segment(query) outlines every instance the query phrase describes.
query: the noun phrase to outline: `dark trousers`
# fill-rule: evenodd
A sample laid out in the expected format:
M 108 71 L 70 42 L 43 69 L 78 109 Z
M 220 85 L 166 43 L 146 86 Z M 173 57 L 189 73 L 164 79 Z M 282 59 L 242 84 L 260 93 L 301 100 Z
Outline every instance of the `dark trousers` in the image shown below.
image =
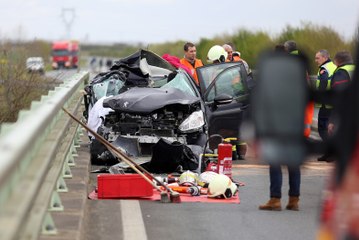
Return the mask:
M 270 197 L 273 198 L 281 198 L 281 194 L 282 182 L 283 180 L 281 166 L 279 165 L 270 165 Z M 300 183 L 301 181 L 300 166 L 287 166 L 289 175 L 289 190 L 288 195 L 292 197 L 296 197 L 300 196 Z
M 323 141 L 326 141 L 328 138 L 328 126 L 330 114 L 330 110 L 325 108 L 326 107 L 322 107 L 319 109 L 318 118 L 318 132 Z

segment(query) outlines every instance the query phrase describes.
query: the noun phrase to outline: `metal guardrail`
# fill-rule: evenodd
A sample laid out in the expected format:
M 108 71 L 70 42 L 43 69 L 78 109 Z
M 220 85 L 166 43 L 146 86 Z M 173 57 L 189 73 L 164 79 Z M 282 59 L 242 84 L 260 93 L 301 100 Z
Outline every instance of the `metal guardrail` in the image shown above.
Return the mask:
M 51 211 L 62 211 L 63 207 L 58 192 L 67 192 L 67 187 L 64 178 L 72 178 L 70 167 L 74 162 L 73 156 L 76 152 L 76 146 L 80 133 L 78 126 L 60 109 L 64 107 L 76 114 L 81 104 L 82 96 L 81 91 L 89 78 L 89 72 L 79 72 L 66 80 L 47 95 L 42 97 L 41 101 L 32 103 L 30 110 L 19 112 L 18 122 L 11 124 L 3 124 L 0 136 L 0 240 L 27 239 L 37 239 L 41 233 L 48 234 L 56 234 L 56 229 L 51 216 Z

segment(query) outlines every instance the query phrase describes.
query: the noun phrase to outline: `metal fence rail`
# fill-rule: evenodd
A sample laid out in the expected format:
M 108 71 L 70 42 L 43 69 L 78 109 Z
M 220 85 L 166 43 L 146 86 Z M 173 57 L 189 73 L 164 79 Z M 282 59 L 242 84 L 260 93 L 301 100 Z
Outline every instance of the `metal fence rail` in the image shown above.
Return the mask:
M 51 217 L 51 211 L 59 211 L 63 209 L 58 193 L 67 189 L 64 179 L 71 177 L 70 165 L 73 164 L 73 155 L 76 151 L 75 147 L 79 134 L 78 126 L 67 117 L 61 109 L 64 106 L 76 114 L 81 104 L 82 96 L 81 92 L 90 75 L 86 72 L 80 72 L 69 78 L 62 84 L 51 91 L 38 102 L 33 102 L 30 110 L 20 112 L 18 120 L 15 124 L 3 124 L 0 136 L 0 240 L 17 239 L 37 239 L 40 233 L 50 234 L 57 232 Z

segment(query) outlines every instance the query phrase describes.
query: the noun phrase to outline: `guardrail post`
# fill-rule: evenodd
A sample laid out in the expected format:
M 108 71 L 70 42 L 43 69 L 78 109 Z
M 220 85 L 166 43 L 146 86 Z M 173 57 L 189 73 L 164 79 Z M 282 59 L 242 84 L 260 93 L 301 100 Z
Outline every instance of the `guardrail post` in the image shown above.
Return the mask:
M 62 204 L 61 199 L 58 192 L 55 189 L 52 194 L 50 204 L 49 211 L 62 211 L 64 210 L 64 206 Z
M 56 235 L 58 232 L 55 225 L 52 217 L 50 213 L 48 211 L 45 215 L 44 220 L 42 225 L 42 229 L 41 233 L 45 235 Z
M 82 129 L 81 127 L 78 127 L 76 133 L 74 140 L 74 144 L 76 148 L 80 147 L 80 142 L 82 142 L 81 138 L 82 134 L 83 136 Z
M 81 146 L 77 144 L 76 146 L 76 142 L 77 141 L 73 140 L 70 151 L 74 157 L 79 155 L 77 153 L 77 148 L 78 148 Z
M 76 149 L 73 146 L 73 144 L 70 148 L 70 151 L 68 155 L 66 160 L 68 165 L 68 166 L 72 167 L 76 166 L 74 158 L 74 156 L 78 156 L 79 155 L 72 153 L 75 151 L 76 153 Z
M 56 188 L 57 192 L 68 192 L 68 189 L 65 181 L 63 177 L 61 176 L 60 176 L 57 182 L 57 184 Z
M 69 166 L 68 161 L 65 161 L 63 167 L 62 174 L 63 178 L 68 179 L 73 177 L 71 171 L 70 167 Z

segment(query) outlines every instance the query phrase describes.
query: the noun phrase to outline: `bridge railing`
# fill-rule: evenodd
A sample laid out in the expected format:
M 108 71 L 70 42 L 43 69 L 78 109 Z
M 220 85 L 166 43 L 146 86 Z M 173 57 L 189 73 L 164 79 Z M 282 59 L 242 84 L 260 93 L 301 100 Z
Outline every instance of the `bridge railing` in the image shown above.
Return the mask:
M 63 207 L 58 192 L 66 192 L 67 188 L 64 178 L 72 178 L 70 166 L 74 164 L 73 157 L 76 152 L 76 147 L 80 132 L 77 125 L 60 109 L 64 107 L 77 114 L 81 106 L 83 88 L 89 77 L 88 72 L 79 72 L 66 80 L 47 95 L 42 97 L 40 101 L 32 103 L 30 110 L 20 112 L 17 122 L 12 124 L 5 124 L 1 125 L 0 142 L 0 239 L 4 240 L 13 239 L 37 239 L 40 234 L 53 234 L 57 232 L 51 216 L 51 211 L 62 211 Z

